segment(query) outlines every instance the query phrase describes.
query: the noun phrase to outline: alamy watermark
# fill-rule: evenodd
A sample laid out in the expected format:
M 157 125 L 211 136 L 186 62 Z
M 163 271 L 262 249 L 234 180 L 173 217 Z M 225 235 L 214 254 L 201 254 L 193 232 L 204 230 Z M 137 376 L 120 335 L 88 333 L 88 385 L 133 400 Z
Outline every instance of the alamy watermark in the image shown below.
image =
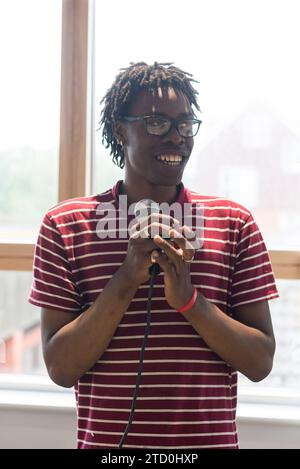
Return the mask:
M 113 203 L 102 203 L 97 206 L 96 212 L 101 218 L 97 224 L 96 230 L 97 236 L 101 239 L 119 239 L 123 240 L 132 237 L 152 238 L 159 233 L 162 237 L 169 238 L 168 233 L 171 228 L 175 233 L 174 238 L 178 237 L 182 237 L 182 230 L 187 241 L 188 248 L 198 250 L 203 246 L 204 218 L 204 205 L 200 203 L 195 204 L 191 203 L 187 203 L 181 204 L 177 202 L 170 204 L 164 202 L 159 204 L 148 199 L 144 199 L 128 206 L 126 195 L 119 195 L 119 211 Z M 160 229 L 160 224 L 164 225 L 163 234 Z M 128 224 L 128 218 L 134 217 Z

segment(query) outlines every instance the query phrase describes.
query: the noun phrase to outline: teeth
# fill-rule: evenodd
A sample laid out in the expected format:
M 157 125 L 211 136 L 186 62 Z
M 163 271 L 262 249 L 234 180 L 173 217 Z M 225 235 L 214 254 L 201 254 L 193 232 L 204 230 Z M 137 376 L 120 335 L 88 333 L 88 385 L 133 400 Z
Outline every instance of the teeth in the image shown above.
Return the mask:
M 169 155 L 158 155 L 157 159 L 168 162 L 179 163 L 182 161 L 182 156 L 180 155 L 175 155 L 177 154 L 172 155 L 168 154 Z

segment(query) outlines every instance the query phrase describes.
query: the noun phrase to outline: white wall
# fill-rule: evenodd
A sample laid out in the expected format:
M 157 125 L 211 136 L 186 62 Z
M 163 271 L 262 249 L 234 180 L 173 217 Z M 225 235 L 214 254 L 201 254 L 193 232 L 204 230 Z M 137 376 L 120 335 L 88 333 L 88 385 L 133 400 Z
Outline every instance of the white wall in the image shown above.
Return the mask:
M 68 449 L 76 448 L 76 412 L 72 409 L 67 410 L 59 408 L 54 409 L 40 408 L 35 409 L 22 407 L 0 407 L 0 449 L 31 448 L 31 449 L 50 448 L 57 448 Z
M 248 419 L 240 418 L 238 421 L 238 426 L 240 446 L 241 449 L 287 449 L 291 448 L 298 449 L 300 448 L 300 426 L 299 422 L 286 421 L 257 419 Z

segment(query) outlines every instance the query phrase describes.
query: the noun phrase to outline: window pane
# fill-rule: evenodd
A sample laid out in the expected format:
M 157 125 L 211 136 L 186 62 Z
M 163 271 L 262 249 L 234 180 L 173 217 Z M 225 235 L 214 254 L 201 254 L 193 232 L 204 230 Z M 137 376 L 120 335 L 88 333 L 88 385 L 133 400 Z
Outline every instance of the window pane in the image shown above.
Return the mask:
M 300 379 L 300 280 L 278 280 L 277 285 L 279 290 L 280 298 L 275 301 L 270 301 L 270 307 L 276 341 L 276 351 L 272 373 L 264 380 L 258 383 L 253 383 L 241 375 L 240 382 L 247 386 L 253 386 L 262 388 L 271 387 L 280 390 L 284 390 L 286 394 L 297 395 L 300 399 L 300 391 L 299 387 Z
M 97 0 L 95 16 L 95 63 L 94 124 L 97 129 L 100 118 L 99 103 L 121 68 L 128 66 L 130 62 L 173 62 L 181 68 L 193 74 L 200 83 L 194 85 L 198 91 L 203 123 L 195 140 L 194 149 L 184 175 L 184 183 L 191 189 L 204 194 L 228 197 L 244 205 L 251 210 L 262 232 L 269 249 L 299 249 L 300 229 L 300 214 L 299 210 L 300 190 L 300 62 L 296 60 L 300 35 L 296 2 L 290 0 L 272 3 L 260 0 L 233 0 L 191 1 L 188 8 L 182 8 L 182 3 L 177 0 L 153 0 L 145 18 L 145 12 L 138 0 L 132 0 L 129 7 L 127 2 L 116 0 L 105 2 Z M 267 387 L 298 393 L 300 377 L 299 349 L 300 325 L 300 281 L 280 280 L 278 285 L 281 298 L 270 303 L 277 343 L 277 347 L 273 371 L 262 383 L 252 383 L 241 376 L 241 386 Z M 99 193 L 109 188 L 116 180 L 124 178 L 124 172 L 114 165 L 107 149 L 102 145 L 100 132 L 95 132 L 93 163 L 93 193 Z M 111 25 L 107 18 L 114 18 L 115 36 L 111 31 Z M 187 41 L 182 38 L 188 38 L 189 50 L 185 50 Z
M 0 295 L 0 372 L 9 373 L 40 374 L 46 374 L 45 366 L 43 361 L 40 334 L 40 318 L 39 309 L 27 302 L 28 292 L 30 289 L 32 281 L 32 273 L 28 272 L 0 271 L 0 282 L 2 289 L 1 291 L 6 293 Z
M 172 61 L 181 68 L 193 74 L 201 83 L 195 85 L 198 90 L 203 123 L 196 138 L 193 152 L 184 176 L 184 181 L 187 186 L 200 193 L 228 197 L 244 205 L 252 211 L 262 231 L 269 249 L 299 249 L 300 229 L 300 214 L 298 204 L 300 196 L 300 62 L 296 60 L 300 35 L 296 2 L 289 0 L 285 2 L 270 2 L 258 0 L 233 0 L 191 1 L 187 9 L 177 0 L 153 0 L 146 14 L 138 0 L 132 0 L 129 4 L 120 0 L 106 2 L 98 0 L 96 4 L 95 45 L 95 128 L 99 121 L 99 102 L 121 68 L 128 66 L 130 62 L 144 61 L 148 63 Z M 93 192 L 98 193 L 110 187 L 115 180 L 123 177 L 123 172 L 115 167 L 107 150 L 102 146 L 100 132 L 96 132 L 94 164 L 93 169 Z M 115 35 L 111 30 L 111 24 L 106 18 L 113 18 Z
M 0 2 L 0 40 L 1 74 L 0 99 L 1 104 L 0 123 L 1 134 L 0 147 L 0 172 L 1 176 L 0 195 L 0 242 L 34 242 L 42 215 L 50 206 L 57 202 L 60 92 L 61 26 L 61 0 L 11 0 Z

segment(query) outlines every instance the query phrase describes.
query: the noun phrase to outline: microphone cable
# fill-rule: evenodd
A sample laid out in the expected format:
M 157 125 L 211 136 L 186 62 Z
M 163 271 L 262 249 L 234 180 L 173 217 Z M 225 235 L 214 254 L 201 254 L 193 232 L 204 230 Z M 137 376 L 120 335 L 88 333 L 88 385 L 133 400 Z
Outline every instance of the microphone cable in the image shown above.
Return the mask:
M 138 371 L 132 404 L 130 414 L 127 425 L 119 443 L 118 449 L 122 449 L 124 442 L 131 427 L 135 411 L 136 402 L 138 395 L 139 388 L 143 366 L 144 354 L 151 325 L 151 303 L 154 280 L 155 276 L 160 272 L 159 264 L 155 263 L 149 268 L 150 274 L 150 285 L 148 293 L 147 308 L 147 313 L 145 333 L 141 350 L 140 355 L 139 366 Z

